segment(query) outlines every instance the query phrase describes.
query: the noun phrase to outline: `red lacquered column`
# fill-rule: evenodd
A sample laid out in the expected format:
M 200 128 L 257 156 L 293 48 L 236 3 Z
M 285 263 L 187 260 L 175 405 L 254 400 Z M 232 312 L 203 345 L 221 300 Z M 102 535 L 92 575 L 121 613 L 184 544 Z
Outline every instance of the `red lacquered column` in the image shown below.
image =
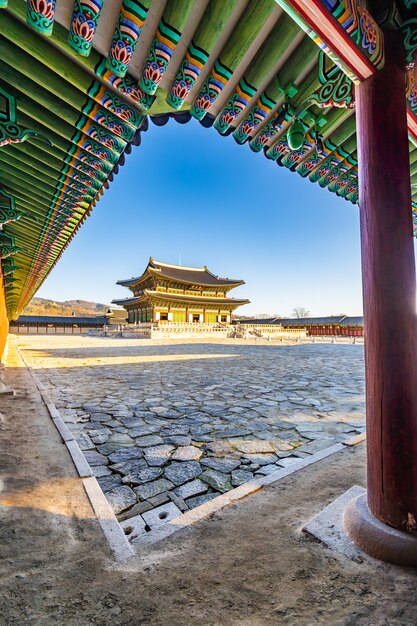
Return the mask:
M 382 522 L 401 530 L 417 531 L 417 403 L 416 280 L 412 228 L 410 174 L 406 106 L 406 77 L 401 43 L 398 32 L 385 32 L 386 59 L 385 68 L 377 72 L 357 87 L 356 96 L 360 199 L 363 292 L 366 342 L 365 351 L 368 464 L 368 505 L 372 514 Z

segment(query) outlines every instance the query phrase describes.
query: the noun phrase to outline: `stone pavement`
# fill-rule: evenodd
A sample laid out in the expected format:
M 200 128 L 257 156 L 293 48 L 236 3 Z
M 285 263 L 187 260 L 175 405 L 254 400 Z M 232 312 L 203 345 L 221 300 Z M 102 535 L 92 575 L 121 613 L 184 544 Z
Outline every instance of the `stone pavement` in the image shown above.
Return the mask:
M 146 512 L 169 503 L 173 513 L 191 509 L 255 477 L 268 474 L 295 461 L 346 439 L 364 429 L 363 345 L 312 344 L 276 344 L 264 341 L 216 340 L 151 340 L 95 338 L 86 336 L 34 336 L 18 336 L 18 344 L 55 403 L 63 419 L 74 434 L 102 488 L 121 521 L 141 514 L 146 525 Z

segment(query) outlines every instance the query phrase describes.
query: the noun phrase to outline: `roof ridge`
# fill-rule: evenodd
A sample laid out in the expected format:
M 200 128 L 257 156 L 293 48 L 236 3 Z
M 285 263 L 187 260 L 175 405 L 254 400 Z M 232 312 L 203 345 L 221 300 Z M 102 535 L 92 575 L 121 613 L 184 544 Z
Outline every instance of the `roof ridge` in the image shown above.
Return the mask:
M 186 270 L 199 271 L 203 271 L 201 272 L 207 271 L 210 273 L 206 266 L 202 267 L 196 267 L 179 265 L 162 262 L 156 260 L 151 257 L 152 261 L 153 264 L 158 265 L 164 267 L 168 267 Z M 214 274 L 211 275 L 215 276 Z

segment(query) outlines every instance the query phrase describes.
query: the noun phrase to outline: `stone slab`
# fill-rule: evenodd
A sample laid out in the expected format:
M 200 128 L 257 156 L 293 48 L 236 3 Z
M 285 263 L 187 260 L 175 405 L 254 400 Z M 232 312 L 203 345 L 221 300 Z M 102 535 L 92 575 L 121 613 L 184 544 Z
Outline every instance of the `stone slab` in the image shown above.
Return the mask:
M 135 442 L 136 446 L 143 447 L 148 447 L 160 445 L 164 443 L 163 439 L 158 435 L 146 435 L 148 436 L 144 436 L 136 438 Z
M 92 477 L 93 473 L 83 454 L 78 445 L 74 439 L 65 442 L 68 450 L 71 456 L 77 470 L 78 474 L 82 477 Z
M 106 456 L 101 454 L 95 450 L 85 450 L 83 453 L 86 460 L 90 466 L 104 465 L 108 465 L 108 460 Z
M 120 562 L 124 562 L 131 558 L 135 554 L 126 537 L 98 483 L 94 477 L 82 479 L 83 485 L 101 527 L 116 560 Z
M 344 529 L 342 520 L 344 511 L 349 502 L 354 498 L 365 493 L 366 489 L 361 486 L 355 485 L 336 499 L 318 514 L 306 523 L 302 529 L 305 533 L 314 537 L 330 548 L 356 561 L 360 562 L 365 559 L 373 559 L 358 549 L 347 535 Z
M 254 440 L 240 443 L 236 446 L 239 451 L 246 454 L 251 454 L 274 453 L 275 449 L 270 442 L 262 440 Z
M 335 444 L 317 453 L 301 459 L 298 461 L 285 468 L 279 469 L 275 472 L 267 476 L 258 479 L 258 483 L 262 486 L 271 484 L 295 472 L 319 461 L 346 448 L 343 444 Z
M 324 438 L 316 439 L 299 447 L 299 448 L 294 449 L 293 454 L 297 455 L 301 453 L 315 454 L 316 453 L 331 446 L 334 442 L 333 438 L 326 437 Z
M 115 464 L 130 460 L 138 459 L 143 457 L 143 451 L 136 448 L 122 448 L 110 454 L 108 458 L 111 463 Z
M 107 492 L 106 493 L 106 497 L 110 504 L 115 514 L 118 514 L 131 507 L 136 503 L 136 495 L 131 488 L 125 485 L 120 485 Z
M 61 418 L 61 417 L 58 418 L 52 419 L 64 442 L 75 440 L 73 435 Z
M 177 486 L 181 485 L 201 475 L 202 469 L 199 463 L 195 461 L 187 461 L 183 462 L 177 461 L 179 462 L 172 462 L 170 466 L 166 468 L 165 473 L 166 478 L 172 482 Z
M 108 466 L 104 465 L 95 465 L 97 466 L 92 466 L 92 470 L 94 475 L 96 478 L 100 478 L 113 475 L 111 471 Z
M 81 431 L 76 435 L 76 440 L 81 450 L 95 450 L 96 447 L 94 442 L 91 439 L 87 433 L 83 431 Z
M 118 520 L 123 521 L 139 515 L 151 509 L 152 509 L 152 505 L 148 502 L 144 501 L 139 503 L 135 505 L 130 509 L 124 511 L 118 515 Z
M 176 506 L 183 512 L 189 509 L 189 508 L 185 501 L 174 493 L 174 491 L 171 491 L 167 493 L 169 497 Z
M 229 491 L 232 487 L 230 475 L 213 469 L 209 468 L 200 476 L 201 480 L 205 482 L 212 487 L 218 491 L 223 492 Z
M 169 491 L 165 491 L 149 499 L 148 502 L 154 507 L 158 507 L 170 501 L 171 499 L 169 496 Z
M 144 484 L 134 488 L 135 493 L 142 499 L 145 500 L 152 498 L 157 495 L 172 488 L 174 486 L 172 482 L 164 478 L 161 478 L 152 482 L 148 482 Z
M 181 515 L 180 509 L 171 501 L 168 503 L 146 512 L 142 514 L 142 517 L 146 523 L 152 529 L 159 526 L 165 524 Z
M 191 446 L 179 446 L 172 456 L 172 460 L 177 461 L 188 461 L 199 460 L 202 455 L 202 451 L 197 447 L 191 445 Z
M 241 469 L 236 470 L 232 471 L 231 476 L 232 484 L 235 488 L 242 485 L 254 479 L 252 471 Z
M 345 445 L 349 446 L 353 446 L 363 442 L 366 441 L 366 431 L 362 433 L 358 434 L 347 439 L 343 442 Z
M 300 460 L 297 458 L 292 456 L 288 456 L 288 457 L 281 458 L 276 464 L 282 467 L 287 467 L 295 462 L 297 462 Z
M 205 493 L 208 489 L 208 485 L 199 479 L 196 479 L 192 481 L 175 488 L 173 491 L 179 497 L 184 499 L 199 495 Z
M 240 460 L 230 459 L 223 459 L 206 457 L 200 461 L 202 465 L 224 473 L 230 472 L 238 468 L 240 464 Z
M 61 417 L 61 416 L 55 405 L 51 402 L 50 402 L 46 404 L 47 409 L 50 414 L 51 418 L 54 419 Z
M 134 470 L 122 477 L 122 482 L 126 484 L 131 484 L 136 486 L 155 480 L 161 476 L 164 471 L 160 468 L 156 467 L 145 467 L 140 469 Z
M 146 524 L 141 515 L 137 515 L 120 522 L 121 529 L 122 528 L 125 535 L 129 541 L 131 541 L 141 535 L 146 533 L 145 526 L 146 528 Z
M 122 485 L 121 476 L 117 474 L 113 474 L 111 475 L 106 476 L 102 477 L 99 477 L 98 481 L 100 485 L 100 486 L 104 492 L 111 491 L 114 487 Z
M 218 497 L 219 493 L 207 493 L 205 494 L 190 498 L 187 500 L 187 504 L 189 509 L 193 509 L 202 505 Z

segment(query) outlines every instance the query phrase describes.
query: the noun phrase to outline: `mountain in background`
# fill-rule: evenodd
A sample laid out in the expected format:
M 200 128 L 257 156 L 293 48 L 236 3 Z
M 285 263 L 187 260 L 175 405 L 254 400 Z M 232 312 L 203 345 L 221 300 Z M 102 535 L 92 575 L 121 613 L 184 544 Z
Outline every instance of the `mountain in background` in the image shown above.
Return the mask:
M 109 305 L 83 300 L 70 300 L 62 302 L 58 302 L 53 300 L 34 297 L 22 313 L 22 315 L 37 315 L 60 316 L 71 316 L 74 311 L 76 316 L 95 316 L 104 314 L 109 309 Z

